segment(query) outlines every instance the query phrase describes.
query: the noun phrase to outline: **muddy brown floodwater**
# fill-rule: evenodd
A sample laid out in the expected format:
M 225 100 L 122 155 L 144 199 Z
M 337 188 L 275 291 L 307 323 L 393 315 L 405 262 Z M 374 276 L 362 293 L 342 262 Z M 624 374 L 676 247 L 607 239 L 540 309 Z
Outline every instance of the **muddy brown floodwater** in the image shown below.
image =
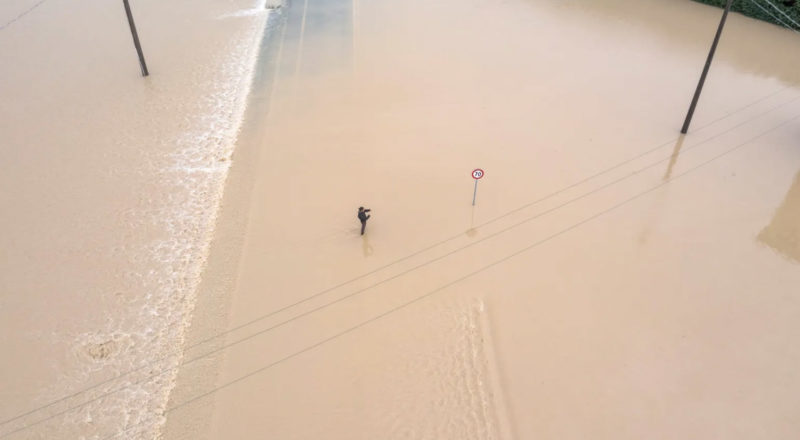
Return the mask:
M 688 136 L 678 134 L 721 11 L 689 0 L 444 0 L 430 1 L 296 0 L 270 15 L 230 168 L 225 165 L 225 190 L 200 284 L 186 315 L 192 325 L 178 338 L 183 354 L 165 365 L 179 365 L 166 404 L 153 405 L 118 423 L 117 438 L 152 438 L 157 428 L 165 439 L 630 439 L 653 438 L 796 439 L 800 433 L 800 296 L 799 174 L 800 166 L 800 37 L 793 32 L 732 14 Z M 112 359 L 130 343 L 124 338 L 87 338 L 89 356 Z M 372 208 L 365 236 L 359 236 L 357 206 Z M 473 208 L 472 169 L 485 169 Z M 145 190 L 170 198 L 156 182 Z M 90 270 L 76 263 L 71 273 Z
M 346 438 L 350 439 L 794 438 L 800 431 L 798 320 L 800 316 L 796 176 L 799 169 L 800 85 L 800 38 L 790 32 L 736 15 L 731 18 L 689 136 L 677 135 L 721 11 L 688 1 L 458 1 L 416 2 L 311 0 L 294 2 L 284 13 L 285 26 L 262 52 L 261 68 L 229 183 L 200 304 L 191 336 L 198 361 L 183 367 L 167 419 L 166 438 Z M 373 209 L 366 235 L 360 238 L 355 213 L 360 204 Z M 486 171 L 473 209 L 471 171 L 478 166 Z

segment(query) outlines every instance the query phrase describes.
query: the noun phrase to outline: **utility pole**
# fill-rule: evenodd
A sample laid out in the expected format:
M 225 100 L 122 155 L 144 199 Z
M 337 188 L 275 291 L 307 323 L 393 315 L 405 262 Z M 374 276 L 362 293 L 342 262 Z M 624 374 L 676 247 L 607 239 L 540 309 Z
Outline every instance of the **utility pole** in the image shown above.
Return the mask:
M 729 12 L 732 4 L 733 0 L 727 0 L 727 2 L 718 28 L 714 39 L 704 68 L 694 95 L 687 115 L 681 130 L 681 133 L 686 134 L 690 124 L 706 78 L 709 70 L 719 41 Z
M 139 40 L 134 21 L 129 4 L 129 0 L 123 0 L 124 7 L 126 12 L 132 35 L 134 43 L 138 56 L 140 64 L 142 75 L 144 77 L 148 76 L 149 74 L 145 61 L 142 49 Z

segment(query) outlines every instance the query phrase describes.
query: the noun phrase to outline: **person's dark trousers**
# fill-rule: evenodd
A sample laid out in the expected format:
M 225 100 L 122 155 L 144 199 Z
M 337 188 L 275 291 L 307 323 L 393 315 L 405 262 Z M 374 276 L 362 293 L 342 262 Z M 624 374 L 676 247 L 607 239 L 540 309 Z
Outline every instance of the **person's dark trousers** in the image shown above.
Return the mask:
M 363 235 L 365 231 L 366 225 L 366 220 L 362 221 L 361 222 L 361 235 Z

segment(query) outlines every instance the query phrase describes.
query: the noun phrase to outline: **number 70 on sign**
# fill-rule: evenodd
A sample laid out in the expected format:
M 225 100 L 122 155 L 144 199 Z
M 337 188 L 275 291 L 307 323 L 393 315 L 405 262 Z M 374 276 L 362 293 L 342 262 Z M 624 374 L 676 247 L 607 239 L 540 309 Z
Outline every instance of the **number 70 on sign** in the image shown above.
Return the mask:
M 485 174 L 483 170 L 479 168 L 477 168 L 472 171 L 472 176 L 475 182 L 474 186 L 473 199 L 472 203 L 473 207 L 475 205 L 477 190 L 478 181 L 482 178 Z

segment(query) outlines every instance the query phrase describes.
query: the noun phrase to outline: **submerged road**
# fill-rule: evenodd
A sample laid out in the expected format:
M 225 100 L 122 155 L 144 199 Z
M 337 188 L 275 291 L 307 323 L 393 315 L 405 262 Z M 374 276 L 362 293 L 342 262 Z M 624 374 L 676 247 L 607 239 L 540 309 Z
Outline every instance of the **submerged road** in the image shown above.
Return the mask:
M 751 437 L 792 438 L 800 429 L 792 414 L 798 403 L 800 353 L 794 348 L 800 303 L 793 293 L 800 280 L 798 173 L 800 158 L 795 143 L 800 107 L 800 87 L 789 71 L 800 65 L 768 64 L 775 72 L 764 76 L 758 56 L 723 45 L 689 137 L 677 133 L 716 12 L 690 2 L 647 2 L 647 8 L 619 0 L 598 5 L 552 2 L 486 3 L 445 1 L 424 4 L 305 0 L 292 2 L 268 40 L 220 221 L 221 235 L 212 251 L 204 291 L 218 298 L 199 305 L 186 359 L 205 358 L 184 366 L 167 417 L 166 438 L 536 438 Z M 800 44 L 761 24 L 733 15 L 728 30 L 732 43 L 746 38 L 796 51 Z M 471 169 L 487 170 L 477 207 L 471 208 Z M 360 237 L 354 211 L 360 204 L 374 209 L 366 236 Z

